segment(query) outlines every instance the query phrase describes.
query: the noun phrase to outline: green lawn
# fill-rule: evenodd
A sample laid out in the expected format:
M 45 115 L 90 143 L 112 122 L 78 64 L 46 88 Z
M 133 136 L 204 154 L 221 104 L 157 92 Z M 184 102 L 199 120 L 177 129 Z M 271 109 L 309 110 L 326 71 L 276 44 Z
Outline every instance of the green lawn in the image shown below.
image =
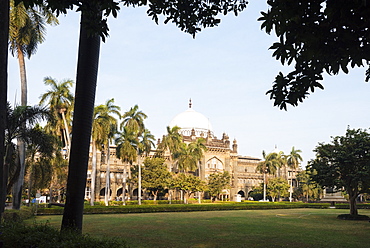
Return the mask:
M 163 213 L 84 215 L 84 232 L 97 237 L 121 237 L 132 247 L 168 247 L 172 248 L 179 247 L 196 247 L 200 248 L 233 247 L 313 247 L 317 248 L 322 247 L 352 248 L 370 247 L 370 223 L 366 221 L 345 221 L 337 219 L 337 215 L 350 212 L 349 210 L 331 209 L 284 209 L 279 210 L 251 210 Z M 48 221 L 51 225 L 59 227 L 61 222 L 61 216 L 38 216 L 35 221 L 40 222 Z M 359 214 L 370 215 L 370 210 L 359 210 Z

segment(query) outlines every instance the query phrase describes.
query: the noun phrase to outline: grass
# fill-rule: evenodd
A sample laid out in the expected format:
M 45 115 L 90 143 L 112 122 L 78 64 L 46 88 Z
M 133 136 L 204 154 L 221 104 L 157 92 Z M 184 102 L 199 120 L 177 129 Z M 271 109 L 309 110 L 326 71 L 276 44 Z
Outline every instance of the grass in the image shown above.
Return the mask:
M 94 237 L 109 237 L 122 238 L 131 247 L 151 248 L 156 247 L 186 248 L 191 247 L 197 248 L 238 247 L 327 247 L 339 247 L 354 248 L 369 247 L 370 233 L 370 223 L 366 221 L 346 221 L 337 219 L 337 215 L 348 213 L 348 210 L 334 209 L 280 209 L 276 210 L 250 210 L 228 211 L 200 212 L 158 213 L 128 214 L 110 214 L 84 215 L 84 232 Z M 53 226 L 59 228 L 62 216 L 39 216 L 34 219 L 38 222 L 48 222 Z M 358 214 L 370 215 L 370 210 L 360 210 Z

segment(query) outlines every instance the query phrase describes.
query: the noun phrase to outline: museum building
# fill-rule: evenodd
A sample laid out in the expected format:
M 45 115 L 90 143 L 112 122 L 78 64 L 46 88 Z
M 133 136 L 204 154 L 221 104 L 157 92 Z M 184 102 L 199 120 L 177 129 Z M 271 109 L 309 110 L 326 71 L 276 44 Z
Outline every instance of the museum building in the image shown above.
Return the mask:
M 209 174 L 228 171 L 231 176 L 231 187 L 221 194 L 224 199 L 234 200 L 238 193 L 242 199 L 246 199 L 249 193 L 254 187 L 263 184 L 263 174 L 256 172 L 256 168 L 261 159 L 248 156 L 243 156 L 238 154 L 238 147 L 236 139 L 231 142 L 228 135 L 223 133 L 221 138 L 217 138 L 213 132 L 212 126 L 208 118 L 193 109 L 190 100 L 189 108 L 185 111 L 177 115 L 169 124 L 170 129 L 175 126 L 181 127 L 179 133 L 181 134 L 185 143 L 189 143 L 199 138 L 204 138 L 207 149 L 204 153 L 200 163 L 198 176 L 203 180 L 207 181 Z M 126 164 L 116 157 L 116 146 L 110 146 L 110 154 L 109 158 L 110 166 L 110 199 L 122 199 L 122 191 L 125 179 L 130 177 L 130 170 Z M 107 159 L 104 153 L 98 152 L 95 194 L 95 200 L 103 200 L 105 193 L 107 166 Z M 91 169 L 92 153 L 90 152 L 89 166 L 85 197 L 88 200 L 91 196 Z M 128 183 L 126 187 L 127 199 L 137 199 L 137 189 Z M 168 151 L 164 154 L 170 170 L 169 159 L 170 155 Z M 284 170 L 280 170 L 279 174 L 285 178 L 289 179 L 287 173 L 284 176 Z M 155 150 L 153 150 L 149 156 L 153 156 Z M 293 174 L 289 175 L 293 181 Z M 140 161 L 144 161 L 144 156 Z

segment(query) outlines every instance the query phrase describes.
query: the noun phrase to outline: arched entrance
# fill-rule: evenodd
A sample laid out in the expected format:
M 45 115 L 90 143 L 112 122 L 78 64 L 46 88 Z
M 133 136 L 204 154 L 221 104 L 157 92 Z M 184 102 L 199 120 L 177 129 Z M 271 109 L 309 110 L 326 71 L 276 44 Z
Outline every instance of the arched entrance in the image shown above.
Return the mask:
M 245 192 L 242 190 L 241 189 L 238 193 L 240 195 L 242 196 L 240 197 L 245 197 Z
M 100 196 L 105 196 L 105 187 L 101 189 L 100 192 Z M 112 191 L 110 188 L 110 192 L 109 195 L 111 196 L 112 195 Z
M 137 188 L 135 189 L 134 189 L 132 193 L 133 199 L 134 200 L 138 200 L 138 188 Z M 141 196 L 142 200 L 144 198 L 144 194 L 142 190 L 141 192 L 141 193 L 142 198 Z

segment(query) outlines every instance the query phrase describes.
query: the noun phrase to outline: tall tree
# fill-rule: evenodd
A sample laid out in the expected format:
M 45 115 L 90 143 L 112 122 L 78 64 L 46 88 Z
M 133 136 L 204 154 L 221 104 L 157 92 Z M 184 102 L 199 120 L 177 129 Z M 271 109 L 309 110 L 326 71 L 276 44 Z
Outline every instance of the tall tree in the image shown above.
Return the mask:
M 157 153 L 164 158 L 166 150 L 168 150 L 170 154 L 169 160 L 170 158 L 171 171 L 175 170 L 174 166 L 174 162 L 176 159 L 175 157 L 179 150 L 183 140 L 181 135 L 179 132 L 181 128 L 177 126 L 175 126 L 171 128 L 168 126 L 166 127 L 167 131 L 167 135 L 163 136 L 162 140 L 157 148 Z
M 104 147 L 108 147 L 108 154 L 109 152 L 109 139 L 111 139 L 113 130 L 117 130 L 117 119 L 112 115 L 114 114 L 120 117 L 120 107 L 113 104 L 115 103 L 113 97 L 104 104 L 95 107 L 94 112 L 94 116 L 92 130 L 92 156 L 91 193 L 91 205 L 94 205 L 95 195 L 96 172 L 97 160 L 97 147 L 100 147 L 101 151 Z M 107 171 L 107 180 L 109 175 L 110 171 Z
M 267 1 L 269 8 L 259 19 L 262 23 L 261 27 L 269 34 L 274 30 L 279 40 L 270 47 L 273 51 L 273 56 L 283 64 L 294 64 L 294 70 L 286 75 L 280 72 L 276 77 L 271 90 L 267 92 L 274 101 L 274 105 L 286 110 L 288 104 L 296 106 L 317 88 L 323 89 L 321 82 L 325 72 L 330 75 L 336 75 L 341 71 L 345 73 L 349 73 L 349 67 L 362 67 L 370 62 L 370 45 L 368 33 L 370 9 L 368 1 L 360 0 L 347 1 L 346 0 L 275 0 Z M 366 81 L 370 79 L 370 66 L 366 72 Z
M 297 151 L 293 146 L 292 149 L 288 155 L 287 156 L 287 166 L 295 172 L 299 167 L 300 162 L 303 161 L 303 160 L 300 154 L 302 151 L 298 149 Z M 290 187 L 289 194 L 289 198 L 290 202 L 292 201 L 293 185 L 293 179 L 291 178 L 289 182 Z M 291 175 L 292 177 L 294 176 L 292 175 Z
M 26 7 L 22 2 L 15 4 L 14 0 L 10 0 L 9 38 L 10 50 L 13 56 L 17 56 L 20 70 L 21 88 L 21 106 L 27 106 L 27 85 L 25 61 L 24 57 L 27 56 L 29 59 L 37 50 L 37 46 L 44 41 L 45 37 L 46 29 L 45 25 L 48 24 L 54 25 L 58 24 L 58 20 L 49 9 L 45 8 L 42 4 L 31 7 Z M 26 147 L 21 139 L 18 143 L 19 151 L 20 173 L 16 183 L 13 189 L 14 202 L 16 202 L 15 206 L 20 206 L 21 199 L 17 197 L 21 195 L 24 179 L 25 169 Z
M 185 192 L 184 199 L 184 203 L 188 204 L 188 199 L 190 195 L 196 192 L 203 191 L 206 189 L 206 183 L 199 178 L 191 174 L 179 173 L 174 178 L 173 183 L 173 187 L 174 187 L 184 192 Z
M 45 39 L 46 29 L 46 24 L 55 25 L 59 24 L 57 18 L 53 15 L 51 11 L 42 4 L 31 7 L 26 7 L 23 2 L 15 3 L 15 0 L 10 0 L 10 11 L 9 34 L 10 48 L 12 55 L 17 57 L 20 69 L 21 89 L 21 105 L 27 106 L 27 85 L 25 61 L 25 55 L 29 58 L 37 51 L 38 44 L 42 43 Z
M 46 120 L 50 116 L 48 111 L 44 108 L 37 106 L 32 107 L 28 106 L 17 106 L 14 110 L 8 104 L 7 117 L 7 122 L 5 136 L 6 153 L 3 159 L 5 160 L 4 167 L 4 175 L 5 185 L 7 185 L 1 193 L 2 194 L 6 194 L 10 188 L 16 181 L 18 179 L 21 172 L 21 168 L 19 162 L 19 157 L 17 157 L 18 162 L 12 164 L 12 159 L 16 150 L 14 148 L 13 140 L 16 139 L 22 140 L 25 144 L 32 135 L 32 129 L 35 124 L 42 120 Z M 21 195 L 22 191 L 21 190 L 17 196 L 16 201 L 13 200 L 13 208 L 18 209 L 20 208 L 21 199 Z M 12 165 L 14 169 L 13 172 L 10 176 L 8 184 L 8 173 Z
M 193 154 L 197 160 L 198 174 L 199 177 L 201 169 L 200 167 L 201 163 L 201 160 L 205 151 L 207 151 L 207 149 L 206 144 L 205 146 L 206 140 L 203 138 L 197 138 L 197 139 L 189 144 Z
M 137 146 L 135 148 L 137 151 L 138 168 L 139 178 L 138 182 L 139 184 L 139 188 L 140 188 L 141 184 L 141 156 L 145 150 L 150 150 L 150 147 L 144 147 L 147 146 L 151 146 L 150 142 L 151 141 L 147 140 L 143 143 L 140 143 L 139 140 L 145 130 L 144 120 L 147 118 L 147 115 L 141 111 L 139 109 L 138 105 L 133 106 L 135 107 L 130 108 L 130 110 L 124 113 L 122 117 L 121 129 L 125 128 L 132 131 L 136 137 L 135 138 Z M 141 189 L 139 189 L 138 190 L 138 197 L 142 198 L 141 197 Z M 149 131 L 147 131 L 147 135 L 150 135 Z M 141 204 L 141 199 L 139 199 L 139 204 Z
M 339 136 L 333 137 L 331 143 L 327 144 L 322 143 L 317 146 L 314 151 L 316 152 L 316 159 L 309 161 L 309 169 L 312 173 L 310 174 L 311 178 L 322 186 L 327 187 L 335 188 L 338 190 L 344 189 L 348 194 L 350 202 L 350 215 L 358 215 L 356 200 L 360 193 L 368 193 L 370 190 L 370 134 L 365 130 L 348 128 L 346 132 L 345 136 Z
M 147 117 L 147 115 L 141 111 L 139 109 L 138 105 L 133 106 L 135 107 L 130 108 L 130 110 L 126 112 L 122 115 L 122 120 L 123 118 L 120 128 L 122 129 L 124 126 L 132 130 L 136 130 L 136 131 L 139 135 L 143 132 L 145 128 L 144 125 L 144 121 Z
M 123 131 L 122 132 L 118 132 L 118 136 L 115 141 L 116 145 L 117 145 L 116 150 L 117 157 L 123 161 L 125 163 L 123 173 L 123 185 L 122 196 L 123 204 L 125 204 L 126 185 L 127 177 L 127 172 L 126 167 L 131 165 L 136 161 L 137 157 L 137 149 L 138 143 L 137 134 L 136 130 L 131 130 L 131 129 L 127 127 L 123 127 Z
M 159 193 L 162 192 L 169 187 L 172 178 L 172 174 L 168 170 L 165 164 L 165 160 L 162 158 L 149 158 L 147 157 L 144 161 L 144 165 L 142 173 L 142 184 L 144 189 L 148 192 L 154 197 L 154 201 L 156 201 Z
M 53 134 L 60 137 L 62 142 L 64 142 L 65 146 L 67 150 L 67 155 L 69 158 L 70 144 L 71 146 L 70 135 L 70 125 L 72 118 L 74 97 L 70 90 L 73 85 L 73 81 L 69 79 L 58 82 L 54 79 L 50 77 L 44 77 L 44 84 L 51 87 L 48 91 L 40 96 L 40 104 L 45 104 L 50 110 L 53 114 L 54 118 L 46 125 L 46 129 L 50 131 Z
M 100 38 L 104 40 L 108 33 L 107 21 L 106 17 L 112 14 L 115 18 L 119 9 L 118 4 L 115 0 L 104 1 L 98 0 L 61 1 L 55 0 L 47 0 L 48 7 L 60 13 L 66 13 L 68 9 L 72 9 L 74 5 L 78 6 L 77 10 L 81 12 L 81 24 L 76 86 L 75 117 L 73 121 L 73 126 L 75 131 L 71 151 L 71 155 L 67 191 L 67 200 L 63 216 L 62 229 L 73 229 L 82 230 L 83 202 L 87 168 L 94 102 L 96 87 L 100 45 Z M 148 5 L 148 14 L 157 23 L 161 14 L 165 16 L 165 23 L 172 22 L 183 31 L 189 33 L 193 36 L 203 28 L 216 26 L 221 22 L 218 17 L 220 13 L 226 14 L 232 12 L 236 15 L 245 9 L 247 4 L 247 0 L 241 0 L 231 1 L 225 0 L 221 1 L 217 0 L 180 3 L 176 0 L 166 1 L 148 1 L 136 0 L 134 1 L 123 1 L 123 5 L 128 6 L 139 6 Z M 44 0 L 31 0 L 26 3 L 32 4 L 41 2 Z
M 300 193 L 305 199 L 308 203 L 311 199 L 315 200 L 319 200 L 322 193 L 322 187 L 316 182 L 312 180 L 310 174 L 312 173 L 311 171 L 307 169 L 308 170 L 301 171 L 298 173 L 296 177 L 299 185 L 297 190 L 295 191 L 296 193 L 298 189 L 299 195 Z M 316 173 L 318 172 L 313 172 Z
M 221 172 L 217 173 L 211 173 L 208 179 L 208 189 L 210 194 L 213 199 L 211 200 L 215 200 L 220 198 L 220 195 L 224 189 L 226 189 L 230 188 L 231 178 L 230 173 L 226 171 L 222 173 Z
M 104 115 L 110 116 L 107 130 L 106 134 L 107 134 L 104 144 L 107 156 L 106 162 L 107 164 L 106 178 L 105 195 L 105 205 L 108 206 L 108 204 L 110 196 L 110 143 L 114 137 L 114 136 L 117 132 L 118 128 L 118 120 L 116 119 L 119 118 L 120 120 L 121 116 L 120 112 L 121 108 L 119 106 L 115 105 L 114 104 L 114 98 L 112 98 L 107 101 L 104 107 Z M 114 116 L 118 117 L 116 118 Z
M 30 203 L 31 193 L 36 189 L 43 189 L 48 187 L 51 181 L 53 172 L 52 163 L 53 156 L 56 152 L 58 147 L 58 143 L 55 136 L 45 132 L 46 131 L 37 124 L 30 132 L 27 137 L 26 143 L 27 143 L 26 170 L 28 177 L 28 198 Z
M 268 194 L 271 196 L 273 202 L 278 196 L 278 200 L 280 200 L 280 197 L 286 197 L 288 194 L 289 185 L 285 179 L 280 177 L 277 177 L 270 180 L 269 181 L 267 185 Z
M 283 155 L 280 151 L 280 153 L 273 152 L 266 155 L 265 151 L 262 152 L 263 156 L 263 161 L 259 162 L 259 163 L 256 168 L 256 172 L 259 172 L 263 174 L 263 183 L 264 187 L 263 194 L 263 200 L 266 201 L 266 186 L 267 174 L 270 174 L 275 175 L 275 172 L 276 174 L 278 168 L 281 167 L 284 162 L 282 155 Z
M 8 48 L 9 26 L 9 1 L 0 1 L 0 218 L 1 218 L 5 208 L 5 200 L 6 194 L 1 192 L 5 192 L 6 185 L 4 175 L 4 168 L 5 146 L 5 136 L 7 109 L 7 74 Z
M 138 147 L 138 204 L 141 205 L 141 194 L 142 188 L 141 186 L 142 182 L 141 163 L 141 157 L 143 154 L 146 158 L 148 156 L 150 152 L 152 147 L 154 147 L 154 142 L 155 138 L 154 135 L 152 135 L 148 129 L 145 129 L 139 138 L 140 139 Z
M 182 143 L 179 149 L 175 154 L 175 157 L 177 161 L 178 169 L 182 172 L 187 172 L 191 171 L 194 172 L 197 168 L 198 161 L 198 157 L 197 154 L 193 153 L 193 150 L 190 144 Z

